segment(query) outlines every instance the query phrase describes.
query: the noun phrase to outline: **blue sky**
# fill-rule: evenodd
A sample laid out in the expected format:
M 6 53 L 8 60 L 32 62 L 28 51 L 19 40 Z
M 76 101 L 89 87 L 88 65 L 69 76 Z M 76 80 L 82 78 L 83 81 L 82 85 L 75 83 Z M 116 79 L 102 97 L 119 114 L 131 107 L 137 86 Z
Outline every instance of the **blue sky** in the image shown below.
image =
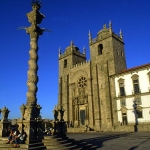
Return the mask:
M 150 35 L 150 0 L 74 0 L 42 0 L 43 7 L 40 10 L 46 17 L 39 26 L 52 30 L 52 32 L 45 32 L 39 39 L 39 52 L 38 50 L 39 59 L 38 63 L 39 69 L 38 73 L 39 79 L 37 96 L 38 102 L 42 107 L 42 117 L 53 119 L 53 115 L 52 111 L 58 100 L 58 50 L 60 46 L 63 53 L 66 47 L 70 45 L 70 41 L 73 40 L 75 45 L 79 48 L 82 53 L 84 45 L 87 51 L 87 59 L 90 60 L 88 42 L 88 31 L 90 30 L 94 39 L 98 32 L 103 26 L 103 24 L 108 24 L 111 19 L 114 32 L 119 34 L 121 28 L 124 37 L 127 66 L 129 68 L 149 63 L 150 49 L 149 35 Z M 10 112 L 9 118 L 20 118 L 20 106 L 26 103 L 27 84 L 26 86 L 27 77 L 29 54 L 30 45 L 29 44 L 29 35 L 25 34 L 25 30 L 17 30 L 18 27 L 25 26 L 30 26 L 26 14 L 31 11 L 30 0 L 6 0 L 8 1 L 0 0 L 0 16 L 1 20 L 0 29 L 0 99 L 0 109 L 5 106 L 9 108 Z

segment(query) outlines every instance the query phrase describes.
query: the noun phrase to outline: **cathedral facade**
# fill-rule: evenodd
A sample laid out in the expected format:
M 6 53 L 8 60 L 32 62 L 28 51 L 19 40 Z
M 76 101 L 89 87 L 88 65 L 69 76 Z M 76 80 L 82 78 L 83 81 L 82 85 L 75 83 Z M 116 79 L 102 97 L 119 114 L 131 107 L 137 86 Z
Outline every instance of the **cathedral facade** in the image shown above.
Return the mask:
M 73 42 L 65 49 L 64 53 L 59 52 L 59 96 L 58 101 L 57 108 L 63 108 L 64 112 L 64 121 L 66 121 L 68 125 L 68 130 L 73 131 L 83 129 L 86 127 L 88 127 L 93 130 L 100 131 L 111 131 L 118 127 L 116 126 L 121 126 L 125 123 L 126 119 L 122 120 L 121 109 L 126 109 L 126 113 L 127 111 L 126 106 L 122 105 L 123 107 L 117 104 L 123 101 L 117 94 L 121 92 L 122 88 L 118 88 L 118 80 L 123 81 L 118 77 L 123 70 L 127 70 L 124 46 L 123 36 L 120 30 L 119 36 L 113 32 L 111 22 L 107 28 L 105 24 L 103 27 L 97 34 L 97 38 L 93 38 L 89 32 L 90 61 L 86 61 L 86 53 L 85 48 L 83 53 L 80 52 L 79 48 L 75 46 Z M 126 95 L 123 95 L 124 99 Z

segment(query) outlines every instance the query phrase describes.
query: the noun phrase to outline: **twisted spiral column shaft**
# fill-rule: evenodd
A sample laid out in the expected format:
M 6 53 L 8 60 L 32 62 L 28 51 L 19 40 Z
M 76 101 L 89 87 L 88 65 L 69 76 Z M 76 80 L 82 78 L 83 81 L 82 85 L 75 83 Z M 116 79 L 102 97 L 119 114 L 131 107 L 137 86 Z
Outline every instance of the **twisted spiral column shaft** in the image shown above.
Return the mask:
M 32 105 L 36 104 L 37 100 L 36 96 L 37 90 L 37 86 L 38 78 L 37 73 L 38 67 L 37 63 L 38 57 L 37 50 L 38 52 L 38 47 L 37 42 L 38 42 L 37 38 L 32 38 L 31 36 L 30 47 L 31 45 L 29 53 L 30 57 L 29 62 L 28 60 L 29 69 L 27 73 L 28 75 L 28 82 L 27 80 L 28 91 L 26 95 L 27 95 L 27 104 L 34 104 Z
M 39 27 L 39 25 L 41 22 L 44 17 L 45 19 L 45 16 L 39 12 L 39 11 L 41 7 L 41 3 L 38 1 L 33 1 L 32 4 L 32 11 L 28 13 L 27 14 L 28 20 L 31 24 L 32 25 L 27 28 L 26 29 L 26 33 L 30 35 L 30 48 L 29 53 L 30 57 L 28 63 L 29 67 L 28 72 L 27 71 L 28 77 L 27 82 L 28 90 L 26 94 L 27 98 L 27 102 L 23 109 L 21 107 L 22 113 L 22 118 L 29 119 L 29 120 L 32 119 L 38 118 L 40 114 L 40 109 L 41 109 L 40 105 L 37 104 L 37 99 L 36 94 L 38 89 L 37 87 L 38 77 L 37 75 L 38 67 L 37 63 L 38 59 L 38 53 L 37 55 L 38 49 L 38 39 L 40 34 L 41 36 L 44 30 Z

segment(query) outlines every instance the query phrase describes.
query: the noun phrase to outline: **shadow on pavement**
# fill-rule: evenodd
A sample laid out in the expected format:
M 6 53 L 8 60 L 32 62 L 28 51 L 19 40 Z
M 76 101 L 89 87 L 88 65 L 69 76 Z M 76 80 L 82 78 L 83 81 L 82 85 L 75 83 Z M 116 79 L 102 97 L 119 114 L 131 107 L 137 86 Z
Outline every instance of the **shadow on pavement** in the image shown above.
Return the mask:
M 129 150 L 134 150 L 140 146 L 142 144 L 149 140 L 150 138 L 147 139 L 139 144 L 130 148 Z
M 89 144 L 91 144 L 96 147 L 99 148 L 103 147 L 103 143 L 106 141 L 107 141 L 119 138 L 125 137 L 130 135 L 132 133 L 124 133 L 122 134 L 117 134 L 109 135 L 111 134 L 107 135 L 102 135 L 98 136 L 97 134 L 97 137 L 92 138 L 88 138 L 87 139 L 86 134 L 83 140 L 83 138 L 79 140 L 82 142 L 85 142 Z M 83 136 L 85 134 L 82 135 L 80 136 Z

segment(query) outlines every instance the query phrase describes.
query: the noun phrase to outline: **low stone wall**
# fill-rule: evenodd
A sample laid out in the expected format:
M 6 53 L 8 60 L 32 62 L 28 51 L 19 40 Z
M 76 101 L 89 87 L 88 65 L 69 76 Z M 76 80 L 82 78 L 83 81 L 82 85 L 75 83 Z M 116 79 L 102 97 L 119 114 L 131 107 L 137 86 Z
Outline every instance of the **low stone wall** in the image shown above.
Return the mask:
M 140 124 L 138 125 L 127 125 L 119 126 L 115 126 L 112 131 L 116 131 L 116 132 L 120 131 L 125 132 L 123 131 L 128 132 L 133 132 L 137 131 L 135 132 L 142 131 L 150 131 L 150 124 Z
M 67 128 L 67 133 L 78 133 L 85 132 L 87 130 L 84 128 Z
M 118 132 L 118 131 L 122 132 L 126 131 L 124 132 L 134 132 L 134 126 L 132 125 L 126 125 L 122 126 L 116 126 L 111 130 L 115 132 L 115 131 Z
M 142 124 L 136 125 L 132 124 L 128 125 L 121 125 L 123 126 L 120 125 L 112 127 L 112 130 L 109 130 L 111 132 L 135 132 L 146 131 L 150 131 L 150 123 L 146 124 Z M 67 128 L 67 132 L 70 133 L 78 133 L 87 132 L 89 131 L 85 129 L 87 128 Z M 104 132 L 108 132 L 108 130 L 104 130 L 102 131 Z
M 150 124 L 144 124 L 142 125 L 138 125 L 138 131 L 150 131 Z

